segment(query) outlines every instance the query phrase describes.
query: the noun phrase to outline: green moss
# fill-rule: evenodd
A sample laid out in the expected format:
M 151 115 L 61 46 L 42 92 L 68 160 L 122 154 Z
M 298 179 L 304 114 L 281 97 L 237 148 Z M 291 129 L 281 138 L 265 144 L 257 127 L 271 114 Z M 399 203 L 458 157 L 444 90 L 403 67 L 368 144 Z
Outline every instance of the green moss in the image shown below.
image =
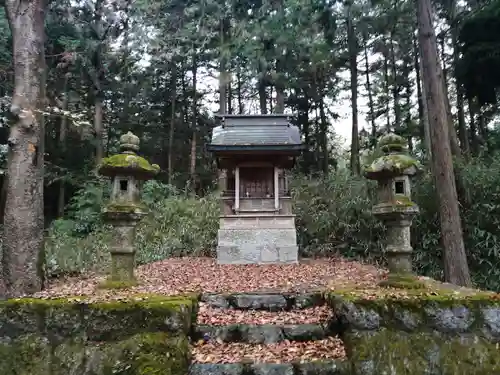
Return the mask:
M 427 284 L 422 281 L 420 281 L 416 275 L 408 274 L 389 274 L 387 279 L 381 281 L 378 285 L 382 287 L 390 288 L 403 289 L 417 289 L 421 290 L 423 289 L 427 289 Z
M 135 172 L 140 173 L 144 173 L 148 174 L 153 175 L 157 174 L 160 170 L 159 166 L 155 164 L 151 165 L 147 160 L 142 157 L 137 155 L 127 154 L 118 154 L 103 159 L 99 167 L 99 172 L 104 175 L 108 175 L 111 171 L 115 173 L 120 170 L 127 171 L 131 173 Z
M 131 310 L 139 308 L 148 309 L 161 309 L 178 310 L 182 306 L 192 307 L 195 302 L 195 297 L 190 295 L 186 296 L 176 296 L 166 297 L 161 295 L 147 294 L 133 294 L 135 295 L 121 299 L 98 302 L 93 302 L 88 304 L 88 307 L 99 310 Z
M 137 286 L 138 284 L 137 280 L 120 281 L 116 281 L 108 279 L 106 279 L 98 285 L 99 290 L 100 289 L 125 289 Z
M 377 314 L 380 318 L 380 326 L 396 330 L 405 330 L 410 329 L 424 332 L 433 330 L 435 315 L 447 314 L 446 310 L 465 307 L 469 312 L 470 325 L 467 332 L 483 335 L 484 319 L 483 312 L 484 308 L 500 307 L 500 296 L 495 293 L 448 286 L 434 281 L 418 280 L 426 284 L 424 288 L 413 287 L 413 281 L 401 277 L 397 282 L 411 288 L 395 288 L 387 286 L 378 288 L 358 289 L 353 288 L 333 291 L 327 294 L 326 299 L 328 304 L 336 311 L 340 312 L 355 309 L 361 314 Z M 354 327 L 346 326 L 347 330 L 356 328 Z
M 369 166 L 365 168 L 364 173 L 367 178 L 372 179 L 376 179 L 382 176 L 390 176 L 401 175 L 405 173 L 410 168 L 414 167 L 416 171 L 421 170 L 421 165 L 417 160 L 410 156 L 405 154 L 388 154 L 390 155 L 385 155 L 378 158 Z
M 386 146 L 393 146 L 401 148 L 405 148 L 407 146 L 407 142 L 406 139 L 394 133 L 389 133 L 380 137 L 378 141 L 378 147 L 382 148 Z
M 373 364 L 375 374 L 392 373 L 396 374 L 419 375 L 427 372 L 431 368 L 438 373 L 444 375 L 455 375 L 494 374 L 500 370 L 500 358 L 496 345 L 489 342 L 481 337 L 462 338 L 458 337 L 449 337 L 435 333 L 425 332 L 405 333 L 386 329 L 382 329 L 376 332 L 355 332 L 346 334 L 344 339 L 352 366 L 352 373 L 361 374 L 361 364 L 368 362 Z
M 384 301 L 390 301 L 401 300 L 410 303 L 424 303 L 429 302 L 456 303 L 457 301 L 475 303 L 500 304 L 500 294 L 494 292 L 460 287 L 455 285 L 444 283 L 428 278 L 416 278 L 412 275 L 391 275 L 388 279 L 392 281 L 397 281 L 409 283 L 410 288 L 387 288 L 374 287 L 369 288 L 353 286 L 340 289 L 336 289 L 325 293 L 325 298 L 330 299 L 338 297 L 343 300 L 361 302 L 368 299 L 378 301 L 385 303 Z M 413 282 L 418 282 L 419 288 L 415 288 Z
M 48 362 L 51 352 L 50 347 L 47 340 L 37 335 L 25 335 L 22 339 L 10 341 L 0 341 L 0 374 L 31 375 L 50 375 L 50 363 Z
M 25 298 L 0 302 L 0 324 L 13 338 L 28 334 L 44 334 L 49 331 L 55 336 L 62 338 L 83 335 L 94 340 L 109 341 L 121 340 L 133 334 L 161 331 L 168 332 L 189 332 L 196 319 L 197 295 L 191 295 L 171 297 L 147 294 L 129 294 L 120 299 L 104 301 L 88 302 L 89 297 L 82 296 L 57 299 L 43 299 Z
M 144 213 L 148 211 L 147 206 L 141 203 L 127 202 L 123 202 L 113 201 L 104 206 L 103 212 L 109 212 L 132 213 Z
M 119 361 L 115 361 L 106 367 L 103 375 L 121 374 L 126 375 L 176 375 L 187 374 L 190 361 L 190 350 L 187 337 L 183 336 L 179 337 L 169 337 L 163 333 L 153 333 L 145 335 L 139 335 L 121 344 L 118 349 L 121 353 Z
M 394 205 L 401 206 L 414 206 L 417 204 L 411 200 L 410 197 L 407 196 L 402 194 L 395 194 L 391 203 Z
M 187 336 L 170 336 L 165 333 L 157 332 L 153 333 L 138 334 L 121 341 L 104 343 L 89 342 L 82 338 L 75 338 L 55 343 L 38 336 L 28 335 L 20 337 L 10 342 L 0 342 L 0 374 L 28 375 L 65 375 L 69 374 L 90 375 L 110 375 L 114 374 L 129 375 L 179 375 L 187 373 L 190 359 L 190 353 Z

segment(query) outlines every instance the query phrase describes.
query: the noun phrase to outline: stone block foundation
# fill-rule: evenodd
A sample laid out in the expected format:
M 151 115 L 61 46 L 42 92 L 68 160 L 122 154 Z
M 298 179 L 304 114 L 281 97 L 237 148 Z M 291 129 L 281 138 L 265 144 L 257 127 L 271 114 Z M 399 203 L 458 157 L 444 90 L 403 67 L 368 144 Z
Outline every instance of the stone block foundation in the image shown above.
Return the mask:
M 247 217 L 237 216 L 222 218 L 220 228 L 218 233 L 217 259 L 219 264 L 242 264 L 289 263 L 298 263 L 298 251 L 296 230 L 293 216 L 283 217 Z

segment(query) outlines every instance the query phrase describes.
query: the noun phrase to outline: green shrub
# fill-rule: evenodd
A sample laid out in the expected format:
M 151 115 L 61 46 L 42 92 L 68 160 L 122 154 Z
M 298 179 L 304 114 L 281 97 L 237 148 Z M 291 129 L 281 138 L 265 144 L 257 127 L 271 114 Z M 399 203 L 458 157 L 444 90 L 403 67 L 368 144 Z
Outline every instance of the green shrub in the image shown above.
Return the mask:
M 173 187 L 153 181 L 145 183 L 143 199 L 150 209 L 150 213 L 138 226 L 136 239 L 138 264 L 148 263 L 174 256 L 199 255 L 210 256 L 214 248 L 218 223 L 219 205 L 214 195 L 200 198 L 183 194 Z M 102 222 L 100 215 L 103 194 L 103 189 L 108 187 L 104 184 L 89 184 L 89 191 L 83 189 L 75 196 L 67 218 L 54 221 L 48 231 L 45 249 L 46 253 L 46 269 L 49 275 L 90 271 L 101 271 L 106 268 L 109 260 L 108 246 L 112 230 Z M 71 212 L 76 207 L 82 207 L 82 212 Z M 89 231 L 85 236 L 81 234 Z M 100 187 L 101 194 L 97 193 Z M 94 203 L 90 197 L 94 197 Z
M 292 193 L 294 205 L 294 212 L 297 216 L 298 241 L 303 255 L 309 256 L 316 255 L 327 255 L 332 252 L 341 252 L 344 256 L 370 258 L 380 258 L 381 252 L 381 244 L 380 240 L 383 233 L 383 227 L 379 221 L 375 219 L 371 213 L 371 208 L 374 202 L 372 198 L 375 184 L 361 177 L 354 177 L 345 169 L 321 179 L 312 179 L 301 176 L 295 176 L 292 183 Z
M 139 263 L 147 263 L 175 256 L 210 256 L 215 248 L 218 225 L 219 210 L 220 206 L 215 196 L 211 195 L 205 198 L 172 196 L 150 205 L 151 213 L 139 226 L 137 236 L 138 255 L 137 259 Z

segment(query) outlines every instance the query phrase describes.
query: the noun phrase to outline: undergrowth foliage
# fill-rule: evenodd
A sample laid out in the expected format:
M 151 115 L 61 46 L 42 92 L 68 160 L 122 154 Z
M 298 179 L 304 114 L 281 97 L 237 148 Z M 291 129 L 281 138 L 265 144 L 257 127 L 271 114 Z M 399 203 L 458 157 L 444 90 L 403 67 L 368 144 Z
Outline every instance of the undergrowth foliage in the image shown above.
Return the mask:
M 384 227 L 371 213 L 371 208 L 375 201 L 375 184 L 361 177 L 351 176 L 348 171 L 341 170 L 321 179 L 313 179 L 298 175 L 293 178 L 292 189 L 297 225 L 298 239 L 302 254 L 306 256 L 323 256 L 338 252 L 346 257 L 367 259 L 377 262 L 384 262 L 383 249 Z M 150 181 L 144 185 L 143 199 L 150 209 L 150 213 L 137 228 L 137 263 L 143 264 L 175 256 L 214 256 L 218 224 L 219 206 L 215 193 L 202 198 L 155 181 Z M 461 211 L 469 262 L 476 285 L 485 288 L 500 290 L 500 156 L 496 156 L 485 162 L 473 161 L 466 165 L 456 165 L 467 194 L 461 198 Z M 107 198 L 108 184 L 101 180 L 92 180 L 86 184 L 71 202 L 66 219 L 56 220 L 50 227 L 46 244 L 46 267 L 48 274 L 89 271 L 103 271 L 109 260 L 108 245 L 111 231 L 101 222 L 100 211 L 102 203 Z M 440 229 L 435 189 L 430 173 L 425 172 L 414 180 L 413 195 L 422 212 L 415 218 L 412 230 L 413 259 L 416 273 L 442 279 L 442 251 L 440 241 Z

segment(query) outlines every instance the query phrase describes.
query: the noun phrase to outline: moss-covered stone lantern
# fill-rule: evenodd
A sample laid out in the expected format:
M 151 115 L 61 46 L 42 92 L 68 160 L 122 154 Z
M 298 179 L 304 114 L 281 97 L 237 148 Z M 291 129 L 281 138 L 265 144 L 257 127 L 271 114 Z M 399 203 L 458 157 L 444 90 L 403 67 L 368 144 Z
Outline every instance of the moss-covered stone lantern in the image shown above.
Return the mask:
M 385 249 L 388 262 L 389 276 L 389 283 L 406 282 L 413 278 L 411 257 L 412 251 L 410 240 L 410 229 L 413 217 L 419 212 L 419 208 L 411 199 L 411 192 L 410 177 L 418 173 L 421 168 L 419 162 L 407 154 L 407 143 L 404 138 L 390 132 L 379 139 L 378 145 L 384 155 L 374 160 L 372 164 L 365 169 L 364 173 L 366 178 L 378 181 L 378 203 L 372 209 L 373 214 L 384 223 L 387 229 L 387 241 Z
M 105 222 L 113 226 L 113 240 L 110 246 L 111 260 L 111 269 L 107 280 L 104 285 L 113 286 L 129 286 L 136 283 L 134 275 L 135 257 L 135 250 L 134 243 L 136 225 L 147 212 L 146 207 L 140 202 L 140 190 L 142 182 L 153 178 L 160 170 L 159 166 L 155 164 L 151 165 L 147 160 L 137 154 L 140 142 L 139 138 L 130 132 L 120 136 L 120 145 L 121 153 L 103 159 L 99 167 L 99 173 L 104 176 L 110 177 L 112 181 L 111 201 L 103 208 L 102 213 Z

